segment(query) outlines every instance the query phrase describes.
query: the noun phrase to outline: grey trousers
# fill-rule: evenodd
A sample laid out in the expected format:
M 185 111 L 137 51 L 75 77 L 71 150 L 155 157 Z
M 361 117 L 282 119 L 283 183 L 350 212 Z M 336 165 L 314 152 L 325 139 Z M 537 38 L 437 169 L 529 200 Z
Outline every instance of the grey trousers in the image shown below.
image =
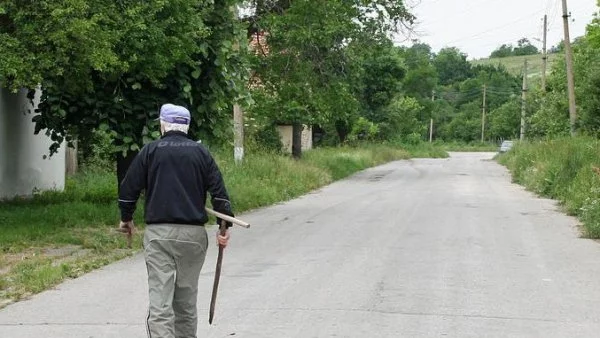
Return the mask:
M 206 229 L 202 226 L 167 224 L 155 224 L 147 226 L 144 236 L 144 247 L 145 257 L 148 273 L 149 299 L 149 312 L 147 320 L 147 330 L 149 338 L 196 338 L 197 328 L 197 304 L 198 281 L 200 272 L 205 259 L 208 242 Z

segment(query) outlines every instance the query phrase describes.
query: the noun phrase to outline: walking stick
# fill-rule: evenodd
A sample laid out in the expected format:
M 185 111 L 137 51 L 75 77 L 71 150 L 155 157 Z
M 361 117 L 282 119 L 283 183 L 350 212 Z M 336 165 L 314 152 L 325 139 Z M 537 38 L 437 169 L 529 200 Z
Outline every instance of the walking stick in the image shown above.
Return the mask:
M 212 323 L 214 317 L 214 313 L 219 283 L 221 271 L 223 257 L 223 253 L 224 247 L 219 243 L 219 248 L 216 266 L 215 276 L 214 278 L 213 289 L 211 299 L 209 315 L 209 324 L 213 324 Z M 223 220 L 219 228 L 220 235 L 222 236 L 226 235 L 226 221 Z
M 132 236 L 133 234 L 131 229 L 117 228 L 119 229 L 115 229 L 115 231 L 126 235 L 127 241 L 127 248 L 131 249 L 132 247 Z
M 214 280 L 209 313 L 209 324 L 212 324 L 214 317 L 214 313 L 216 302 L 217 294 L 221 272 L 222 263 L 224 246 L 219 244 L 219 248 L 217 260 Z M 221 223 L 219 226 L 219 231 L 221 236 L 225 236 L 227 231 L 226 222 L 230 222 L 246 228 L 250 228 L 250 224 L 230 216 L 220 213 L 206 207 L 207 212 L 221 218 Z

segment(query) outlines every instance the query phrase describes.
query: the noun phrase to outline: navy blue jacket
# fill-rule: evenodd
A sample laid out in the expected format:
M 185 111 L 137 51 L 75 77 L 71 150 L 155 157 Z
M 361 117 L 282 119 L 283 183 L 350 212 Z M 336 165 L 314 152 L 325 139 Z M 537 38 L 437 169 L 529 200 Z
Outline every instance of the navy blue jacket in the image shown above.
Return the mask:
M 208 191 L 211 196 L 211 202 L 214 209 L 224 214 L 233 215 L 228 195 L 220 172 L 213 158 L 204 146 L 188 138 L 184 132 L 171 131 L 164 134 L 162 138 L 152 142 L 143 147 L 131 164 L 120 186 L 119 203 L 122 221 L 131 221 L 136 207 L 136 203 L 142 190 L 145 190 L 145 224 L 168 223 L 198 225 L 204 225 L 209 218 L 204 210 Z

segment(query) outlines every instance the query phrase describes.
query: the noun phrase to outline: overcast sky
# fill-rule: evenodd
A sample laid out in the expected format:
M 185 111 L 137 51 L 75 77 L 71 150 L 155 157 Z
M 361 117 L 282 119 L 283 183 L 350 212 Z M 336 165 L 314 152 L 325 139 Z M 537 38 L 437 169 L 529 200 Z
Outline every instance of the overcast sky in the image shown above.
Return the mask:
M 416 28 L 417 34 L 412 37 L 429 44 L 436 52 L 440 49 L 447 46 L 454 46 L 468 54 L 470 59 L 488 57 L 492 50 L 504 43 L 511 43 L 515 45 L 520 38 L 526 37 L 541 49 L 542 44 L 534 39 L 542 39 L 544 14 L 548 14 L 548 47 L 558 44 L 563 38 L 562 7 L 561 0 L 407 0 L 415 5 L 411 12 L 417 16 L 419 22 Z M 570 25 L 571 39 L 584 34 L 586 26 L 593 18 L 593 14 L 597 11 L 596 0 L 568 0 L 568 7 L 572 15 Z M 405 38 L 398 38 L 398 43 Z M 411 44 L 405 41 L 401 44 Z

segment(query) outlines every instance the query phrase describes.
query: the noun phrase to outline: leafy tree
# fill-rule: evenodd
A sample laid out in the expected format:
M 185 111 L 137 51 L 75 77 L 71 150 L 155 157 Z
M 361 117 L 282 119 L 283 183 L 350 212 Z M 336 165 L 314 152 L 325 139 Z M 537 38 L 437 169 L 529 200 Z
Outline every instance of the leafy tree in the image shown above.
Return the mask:
M 387 140 L 395 139 L 400 140 L 406 139 L 409 135 L 414 134 L 422 135 L 426 127 L 419 120 L 419 116 L 423 108 L 415 98 L 409 97 L 397 97 L 390 105 L 384 109 L 375 122 L 378 127 L 380 139 Z
M 404 48 L 401 50 L 407 70 L 406 75 L 403 81 L 403 90 L 404 94 L 410 96 L 423 100 L 429 100 L 438 82 L 438 76 L 437 71 L 432 62 L 433 58 L 431 47 L 426 44 L 417 43 L 409 48 Z
M 406 74 L 406 70 L 401 57 L 396 48 L 387 45 L 385 48 L 378 48 L 372 53 L 365 57 L 362 63 L 362 71 L 361 82 L 363 86 L 361 100 L 365 105 L 365 116 L 370 120 L 375 120 L 373 116 L 378 114 L 380 110 L 388 106 L 392 101 L 402 90 L 402 81 Z
M 600 99 L 600 64 L 600 20 L 597 16 L 588 26 L 585 36 L 575 39 L 573 44 L 574 54 L 574 70 L 575 74 L 578 121 L 576 127 L 582 133 L 596 136 L 600 136 Z M 539 98 L 534 106 L 535 110 L 528 121 L 529 136 L 536 137 L 552 137 L 569 135 L 569 116 L 565 59 L 561 58 L 553 66 L 551 75 L 548 79 L 547 94 L 533 92 L 534 96 Z
M 495 109 L 490 112 L 488 121 L 489 127 L 488 133 L 490 138 L 497 140 L 514 139 L 518 137 L 520 133 L 521 107 L 520 100 L 515 97 L 505 103 L 501 106 Z
M 229 135 L 229 114 L 233 101 L 243 95 L 245 68 L 239 53 L 233 46 L 244 37 L 229 8 L 238 2 L 233 0 L 211 1 L 176 0 L 172 1 L 154 1 L 72 0 L 65 2 L 29 2 L 2 0 L 0 6 L 4 12 L 0 29 L 0 82 L 14 90 L 23 87 L 33 89 L 40 84 L 42 91 L 41 102 L 34 118 L 37 133 L 44 130 L 55 142 L 50 151 L 55 152 L 63 140 L 70 141 L 77 137 L 84 143 L 91 137 L 91 131 L 98 129 L 110 131 L 118 155 L 118 171 L 121 178 L 134 152 L 157 136 L 155 116 L 161 103 L 172 102 L 188 106 L 194 117 L 193 134 L 223 142 Z
M 490 58 L 502 58 L 512 56 L 514 55 L 514 48 L 512 45 L 508 44 L 503 44 L 491 53 Z
M 453 47 L 449 47 L 441 50 L 434 58 L 433 63 L 439 75 L 439 83 L 442 85 L 448 85 L 453 83 L 462 81 L 472 76 L 472 69 L 471 65 L 467 60 L 467 55 L 461 52 L 458 48 Z
M 539 54 L 540 52 L 538 48 L 531 44 L 531 43 L 527 38 L 523 38 L 518 41 L 518 45 L 514 49 L 513 53 L 515 56 L 534 55 Z
M 526 38 L 521 38 L 523 39 L 518 40 L 516 48 L 509 44 L 504 44 L 499 47 L 491 53 L 490 58 L 500 58 L 512 56 L 535 55 L 540 53 L 539 49 L 535 46 Z
M 261 98 L 253 109 L 254 115 L 263 114 L 272 120 L 293 124 L 294 130 L 293 155 L 300 156 L 299 134 L 302 124 L 310 124 L 334 126 L 342 141 L 352 129 L 351 124 L 357 120 L 362 102 L 358 101 L 363 90 L 372 90 L 376 97 L 368 97 L 373 101 L 364 105 L 379 104 L 386 100 L 385 93 L 374 87 L 367 88 L 361 80 L 364 67 L 393 69 L 391 77 L 398 76 L 399 68 L 395 59 L 381 56 L 382 65 L 370 63 L 369 50 L 389 43 L 388 33 L 400 30 L 404 24 L 412 21 L 413 17 L 409 14 L 402 1 L 378 0 L 328 1 L 326 5 L 319 5 L 309 0 L 297 0 L 278 7 L 282 10 L 260 10 L 256 7 L 253 28 L 267 33 L 269 54 L 256 57 L 254 69 L 261 85 L 255 90 Z M 254 2 L 255 6 L 263 6 L 267 2 Z
M 576 95 L 578 102 L 579 115 L 578 120 L 579 128 L 586 133 L 599 137 L 600 135 L 600 20 L 597 16 L 588 27 L 586 36 L 578 40 L 574 45 L 575 60 L 576 88 Z
M 458 109 L 458 112 L 449 123 L 442 128 L 442 138 L 445 140 L 460 140 L 466 142 L 471 142 L 480 140 L 481 136 L 481 105 L 476 102 L 470 102 L 463 105 Z

